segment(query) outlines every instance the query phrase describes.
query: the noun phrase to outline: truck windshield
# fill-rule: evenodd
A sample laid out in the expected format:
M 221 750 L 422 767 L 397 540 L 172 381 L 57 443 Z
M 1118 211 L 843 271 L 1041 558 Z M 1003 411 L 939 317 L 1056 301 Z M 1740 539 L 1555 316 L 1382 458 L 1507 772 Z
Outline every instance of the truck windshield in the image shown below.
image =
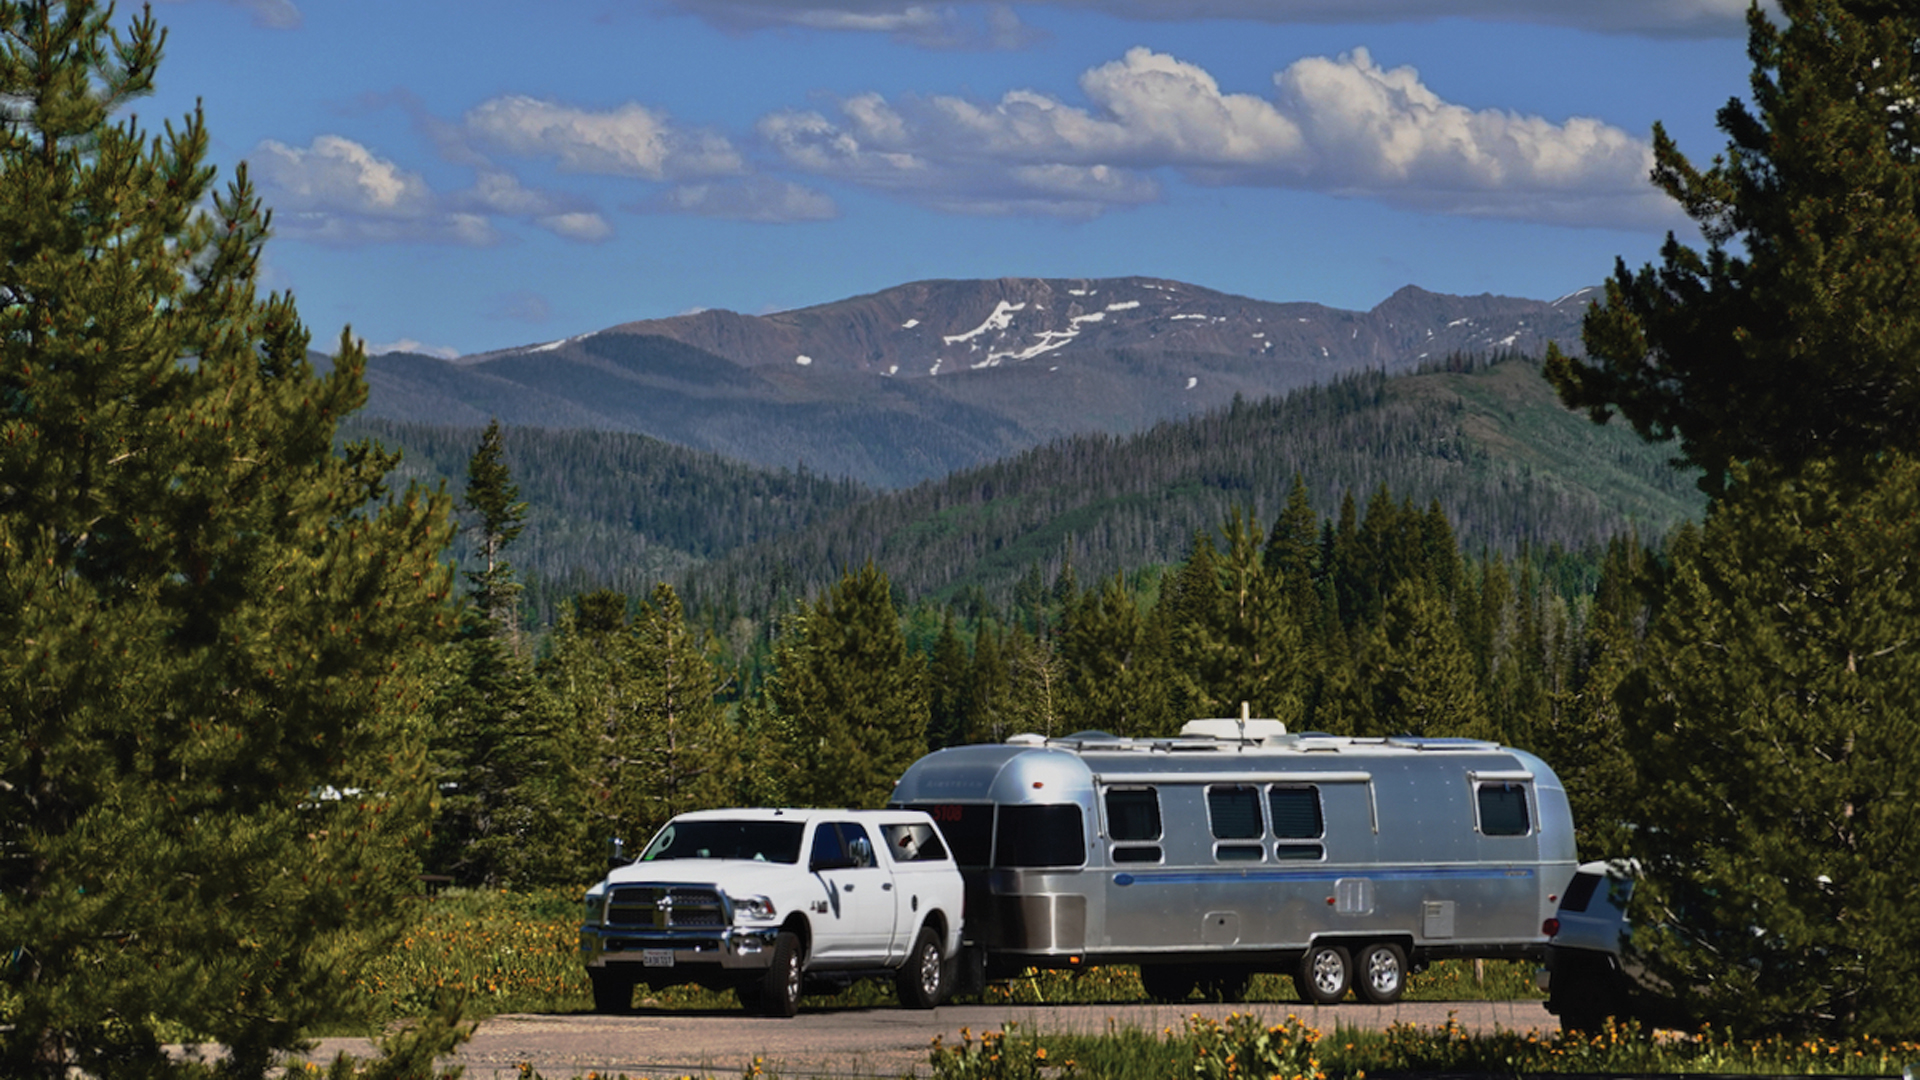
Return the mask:
M 640 861 L 683 859 L 727 859 L 795 864 L 799 861 L 804 824 L 799 822 L 710 820 L 712 821 L 672 821 L 659 832 L 641 856 Z

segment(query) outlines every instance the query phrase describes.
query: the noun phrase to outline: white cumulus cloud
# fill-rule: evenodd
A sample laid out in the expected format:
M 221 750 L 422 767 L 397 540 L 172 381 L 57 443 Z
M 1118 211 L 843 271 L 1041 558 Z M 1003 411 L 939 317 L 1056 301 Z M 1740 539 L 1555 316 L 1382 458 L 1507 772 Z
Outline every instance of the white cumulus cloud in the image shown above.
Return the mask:
M 786 223 L 830 220 L 838 217 L 838 209 L 831 197 L 819 191 L 786 181 L 764 176 L 753 176 L 742 180 L 682 184 L 664 192 L 657 198 L 633 207 L 638 210 L 689 214 L 723 219 L 767 223 Z
M 612 236 L 612 226 L 583 199 L 523 187 L 510 173 L 484 168 L 471 188 L 446 194 L 435 192 L 420 174 L 405 169 L 351 139 L 331 134 L 318 136 L 304 149 L 269 140 L 258 145 L 250 161 L 282 232 L 291 237 L 340 246 L 380 243 L 424 242 L 486 247 L 502 240 L 497 221 L 518 219 L 572 241 L 597 242 Z
M 653 180 L 729 175 L 743 171 L 741 156 L 722 135 L 674 127 L 664 114 L 633 102 L 608 110 L 591 110 L 524 96 L 510 95 L 490 99 L 466 113 L 463 126 L 474 138 L 512 155 L 553 159 L 564 171 L 638 177 Z
M 221 0 L 221 2 L 251 11 L 255 25 L 273 29 L 297 29 L 303 24 L 303 17 L 297 6 L 290 0 Z M 171 3 L 184 3 L 192 0 L 162 0 Z
M 377 356 L 392 353 L 409 353 L 430 356 L 449 360 L 458 358 L 461 354 L 456 348 L 426 344 L 414 339 L 405 337 L 392 342 L 373 344 L 363 340 L 359 343 L 369 356 Z
M 676 0 L 673 5 L 729 32 L 739 33 L 771 28 L 800 28 L 832 32 L 879 34 L 906 44 L 935 49 L 1012 49 L 1025 47 L 1044 36 L 1026 25 L 1009 3 L 926 3 L 919 0 L 843 0 L 823 3 L 813 0 Z
M 1013 91 L 992 102 L 945 96 L 892 100 L 870 93 L 841 100 L 833 117 L 821 111 L 782 111 L 762 118 L 758 132 L 788 166 L 893 193 L 932 206 L 989 213 L 1019 212 L 1088 215 L 1161 197 L 1158 173 L 1169 170 L 1197 183 L 1294 188 L 1365 197 L 1420 209 L 1572 224 L 1617 225 L 1666 221 L 1671 209 L 1647 182 L 1652 153 L 1647 142 L 1594 119 L 1557 121 L 1497 110 L 1474 110 L 1445 101 L 1409 67 L 1383 68 L 1362 48 L 1335 58 L 1308 57 L 1275 74 L 1272 97 L 1226 91 L 1206 70 L 1163 53 L 1137 48 L 1082 75 L 1083 105 L 1028 91 Z
M 1096 10 L 1105 16 L 1147 21 L 1235 20 L 1273 24 L 1398 22 L 1458 18 L 1551 25 L 1605 32 L 1665 36 L 1742 36 L 1748 0 L 1607 0 L 1602 3 L 1529 0 L 1025 0 L 1019 8 L 1055 7 Z M 1022 47 L 1040 36 L 1021 22 L 1014 4 L 973 2 L 925 3 L 920 0 L 671 0 L 673 6 L 728 30 L 738 32 L 785 27 L 882 34 L 904 42 L 931 47 Z M 1766 0 L 1765 7 L 1777 14 L 1777 2 Z

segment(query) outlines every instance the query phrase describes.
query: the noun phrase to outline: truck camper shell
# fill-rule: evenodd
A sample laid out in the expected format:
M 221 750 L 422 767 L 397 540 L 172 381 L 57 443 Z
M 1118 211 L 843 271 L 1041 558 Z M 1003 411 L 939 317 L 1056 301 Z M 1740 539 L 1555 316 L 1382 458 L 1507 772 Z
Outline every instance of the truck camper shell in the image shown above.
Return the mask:
M 1005 743 L 948 748 L 926 755 L 906 771 L 890 803 L 926 811 L 938 822 L 968 884 L 966 938 L 976 976 L 1005 977 L 1025 968 L 1139 964 L 1150 995 L 1180 1000 L 1194 989 L 1232 999 L 1253 972 L 1291 973 L 1308 1001 L 1337 1001 L 1351 988 L 1373 1002 L 1397 1000 L 1407 971 L 1447 957 L 1541 959 L 1547 943 L 1542 928 L 1576 869 L 1573 825 L 1564 791 L 1550 767 L 1527 752 L 1485 741 L 1449 738 L 1358 738 L 1289 733 L 1278 720 L 1192 720 L 1176 738 L 1123 738 L 1092 731 L 1058 738 L 1019 734 Z

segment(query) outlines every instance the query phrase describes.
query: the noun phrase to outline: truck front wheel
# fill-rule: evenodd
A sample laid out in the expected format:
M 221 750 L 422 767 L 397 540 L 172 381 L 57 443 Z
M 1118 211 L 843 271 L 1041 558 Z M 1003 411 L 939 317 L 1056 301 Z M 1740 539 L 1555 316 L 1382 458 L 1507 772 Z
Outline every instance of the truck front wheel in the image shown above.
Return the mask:
M 626 973 L 606 968 L 589 968 L 588 972 L 595 1012 L 605 1014 L 625 1013 L 631 1009 L 636 980 Z
M 935 1008 L 947 995 L 948 977 L 947 961 L 942 957 L 940 938 L 932 927 L 923 927 L 919 932 L 913 949 L 896 974 L 896 989 L 901 1003 L 908 1008 L 921 1009 Z
M 761 1013 L 774 1017 L 791 1017 L 796 1014 L 801 991 L 803 960 L 802 946 L 798 935 L 788 931 L 781 931 L 777 936 L 773 952 L 773 961 L 763 978 L 758 996 Z

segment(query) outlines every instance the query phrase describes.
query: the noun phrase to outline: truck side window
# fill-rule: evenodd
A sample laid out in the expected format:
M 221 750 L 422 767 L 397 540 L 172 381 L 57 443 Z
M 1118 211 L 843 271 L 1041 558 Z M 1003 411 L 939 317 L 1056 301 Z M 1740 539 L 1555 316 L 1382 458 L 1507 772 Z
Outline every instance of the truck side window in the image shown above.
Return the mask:
M 1110 856 L 1115 863 L 1160 862 L 1163 853 L 1157 843 L 1162 833 L 1161 818 L 1157 790 L 1151 787 L 1137 788 L 1111 788 L 1104 793 L 1109 836 L 1115 845 Z
M 1318 786 L 1309 785 L 1287 786 L 1275 785 L 1268 788 L 1268 801 L 1273 833 L 1276 838 L 1275 857 L 1282 860 L 1318 860 L 1324 858 L 1324 849 L 1321 843 L 1303 843 L 1299 841 L 1319 841 L 1324 835 L 1324 823 Z
M 1219 843 L 1215 845 L 1215 858 L 1221 861 L 1260 861 L 1263 857 L 1263 846 L 1258 842 L 1264 832 L 1258 789 L 1248 785 L 1212 785 L 1207 790 L 1207 801 L 1211 832 L 1215 839 L 1224 841 L 1251 840 L 1251 843 Z
M 844 865 L 845 858 L 839 835 L 831 823 L 823 822 L 816 829 L 809 857 L 811 865 L 818 866 L 835 867 Z
M 851 868 L 872 868 L 878 865 L 871 842 L 863 826 L 849 821 L 838 825 L 845 853 Z
M 1477 796 L 1480 830 L 1485 836 L 1524 836 L 1530 832 L 1526 787 L 1519 783 L 1480 783 L 1477 789 Z
M 883 824 L 880 829 L 887 841 L 892 858 L 895 862 L 944 861 L 948 856 L 938 833 L 932 826 L 913 823 Z

